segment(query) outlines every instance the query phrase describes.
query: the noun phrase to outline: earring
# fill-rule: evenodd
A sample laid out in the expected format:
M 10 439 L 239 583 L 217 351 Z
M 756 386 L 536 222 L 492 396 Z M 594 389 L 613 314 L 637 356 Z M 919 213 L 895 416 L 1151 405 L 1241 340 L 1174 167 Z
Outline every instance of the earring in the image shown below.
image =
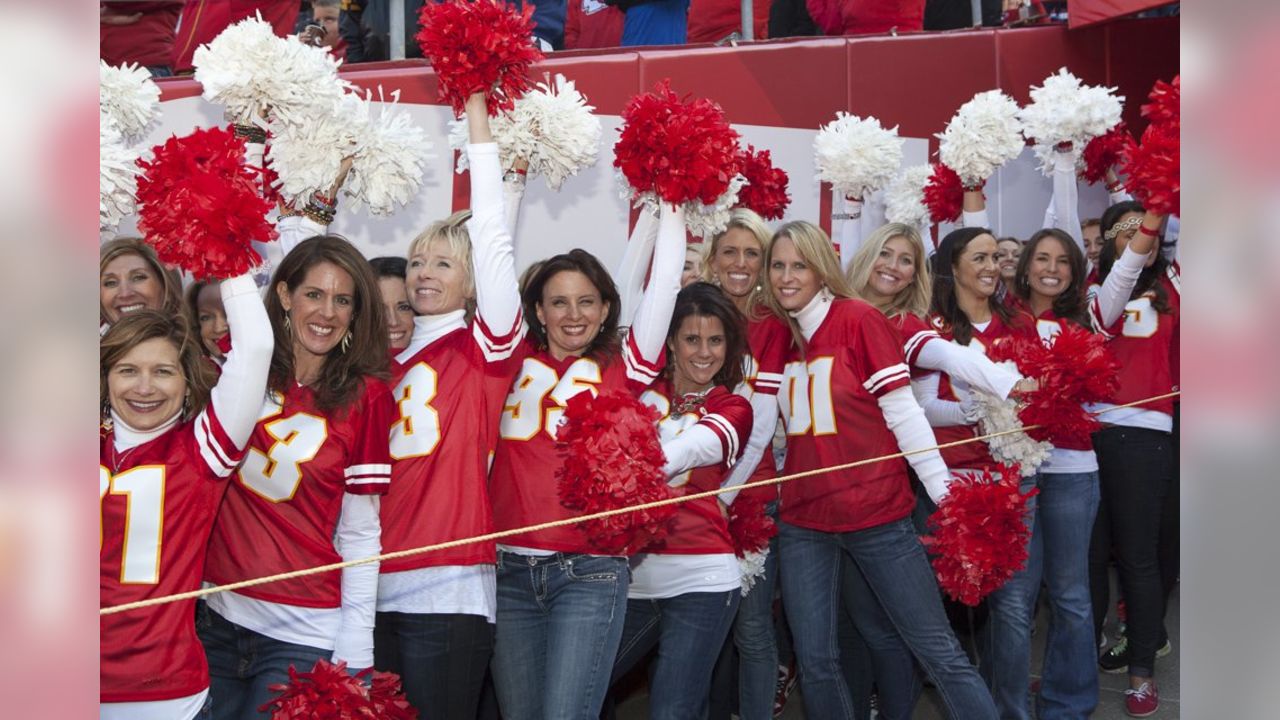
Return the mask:
M 341 342 L 341 350 L 344 354 L 348 351 L 351 339 L 351 334 L 349 330 L 344 336 Z
M 292 336 L 292 331 L 291 320 L 290 315 L 286 313 L 284 317 L 283 323 L 286 334 Z
M 182 415 L 184 418 L 190 416 L 191 406 L 191 396 L 189 392 L 184 396 L 182 407 Z

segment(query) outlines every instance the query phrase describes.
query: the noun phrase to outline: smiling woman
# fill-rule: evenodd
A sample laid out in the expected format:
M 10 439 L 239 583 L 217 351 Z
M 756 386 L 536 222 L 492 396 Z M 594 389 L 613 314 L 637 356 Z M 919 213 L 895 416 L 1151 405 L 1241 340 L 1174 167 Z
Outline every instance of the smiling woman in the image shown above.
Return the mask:
M 153 249 L 138 238 L 117 238 L 103 244 L 100 249 L 100 332 L 104 333 L 109 326 L 128 313 L 144 309 L 159 310 L 169 313 L 179 313 L 181 305 L 181 282 L 175 272 L 164 267 L 157 258 Z

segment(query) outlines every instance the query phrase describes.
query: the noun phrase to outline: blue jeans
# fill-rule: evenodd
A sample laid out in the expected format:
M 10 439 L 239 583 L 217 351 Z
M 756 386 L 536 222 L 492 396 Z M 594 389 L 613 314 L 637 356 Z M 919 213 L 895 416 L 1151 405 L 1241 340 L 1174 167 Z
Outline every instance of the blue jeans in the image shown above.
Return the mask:
M 1004 720 L 1031 720 L 1030 701 L 1031 627 L 1034 622 L 1035 603 L 1043 580 L 1051 607 L 1043 668 L 1043 677 L 1037 711 L 1040 720 L 1087 718 L 1097 704 L 1098 685 L 1089 584 L 1089 542 L 1100 496 L 1097 473 L 1041 473 L 1022 480 L 1021 490 L 1039 487 L 1039 495 L 1028 501 L 1030 537 L 1028 565 L 988 598 L 990 617 L 984 634 L 982 671 Z
M 739 653 L 738 714 L 742 720 L 771 720 L 778 675 L 778 651 L 773 618 L 773 602 L 778 572 L 778 547 L 776 536 L 770 543 L 764 574 L 756 579 L 752 589 L 741 599 L 733 629 L 733 637 Z
M 280 641 L 242 627 L 225 619 L 202 603 L 197 604 L 197 631 L 205 649 L 210 675 L 210 695 L 214 720 L 228 720 L 270 718 L 271 712 L 260 712 L 259 708 L 277 696 L 269 686 L 289 683 L 288 669 L 292 666 L 301 671 L 310 671 L 318 659 L 331 659 L 333 651 Z
M 629 570 L 626 558 L 559 553 L 548 556 L 527 556 L 499 551 L 497 563 L 497 621 L 492 673 L 499 704 L 504 720 L 597 720 L 617 653 L 624 625 Z
M 649 703 L 650 720 L 700 720 L 705 716 L 713 668 L 732 624 L 741 599 L 740 588 L 722 592 L 694 592 L 656 600 L 628 600 L 624 632 L 612 674 L 615 681 L 635 667 L 656 644 L 658 652 L 650 680 Z
M 908 517 L 875 527 L 848 533 L 827 533 L 780 523 L 780 560 L 784 605 L 794 639 L 807 715 L 822 719 L 855 718 L 855 709 L 841 669 L 838 629 L 844 575 L 854 574 L 863 579 L 867 591 L 850 607 L 857 627 L 879 663 L 876 647 L 894 638 L 917 660 L 939 691 L 949 716 L 966 720 L 995 719 L 997 714 L 989 693 L 965 655 L 948 624 L 934 574 Z M 897 667 L 885 673 L 878 663 L 876 671 L 880 697 L 902 702 L 913 694 L 916 681 L 913 669 Z M 850 555 L 860 573 L 842 573 L 841 555 Z M 872 615 L 863 611 L 870 607 L 880 608 Z
M 377 612 L 374 630 L 374 665 L 379 671 L 393 672 L 400 676 L 406 698 L 419 712 L 420 716 L 443 720 L 475 720 L 486 674 L 494 644 L 494 628 L 484 616 L 465 614 L 437 614 Z

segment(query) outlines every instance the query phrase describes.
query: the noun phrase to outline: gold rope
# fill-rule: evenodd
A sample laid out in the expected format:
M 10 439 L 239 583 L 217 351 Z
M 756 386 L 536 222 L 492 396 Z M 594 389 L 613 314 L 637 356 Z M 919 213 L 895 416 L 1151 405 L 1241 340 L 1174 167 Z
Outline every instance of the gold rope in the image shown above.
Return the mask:
M 358 559 L 308 568 L 134 602 L 99 609 L 101 616 L 157 605 L 171 603 L 249 587 L 367 564 L 402 558 L 465 545 L 496 540 L 524 533 L 549 529 L 630 512 L 666 506 L 772 484 L 778 484 L 806 477 L 949 448 L 1033 429 L 1040 426 L 1031 426 L 1012 429 L 907 452 L 901 452 L 803 472 L 636 505 L 465 538 Z M 1093 414 L 1100 415 L 1109 412 L 1180 396 L 1180 390 L 1108 408 Z

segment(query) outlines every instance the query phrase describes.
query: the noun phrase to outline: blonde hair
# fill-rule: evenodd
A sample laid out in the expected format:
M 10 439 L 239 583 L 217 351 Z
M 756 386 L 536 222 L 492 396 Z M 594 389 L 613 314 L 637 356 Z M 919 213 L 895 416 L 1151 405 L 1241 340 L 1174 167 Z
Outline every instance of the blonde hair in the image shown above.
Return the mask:
M 472 245 L 466 223 L 472 216 L 471 210 L 459 210 L 444 219 L 434 222 L 413 239 L 408 249 L 406 257 L 411 260 L 414 255 L 425 251 L 430 242 L 439 239 L 446 242 L 454 259 L 461 264 L 465 272 L 464 295 L 466 299 L 466 315 L 468 322 L 475 314 L 475 281 L 471 255 Z
M 109 264 L 120 257 L 132 254 L 140 257 L 150 266 L 162 288 L 161 307 L 157 309 L 170 314 L 180 314 L 182 310 L 182 281 L 177 272 L 164 266 L 159 259 L 153 248 L 137 237 L 119 237 L 106 242 L 100 246 L 100 278 Z M 105 321 L 105 314 L 100 306 L 100 319 Z
M 781 226 L 774 234 L 766 258 L 764 274 L 764 284 L 767 290 L 766 303 L 773 312 L 786 320 L 792 332 L 793 340 L 798 348 L 804 349 L 804 341 L 798 323 L 777 301 L 769 271 L 772 261 L 772 254 L 778 241 L 783 238 L 791 239 L 798 253 L 805 262 L 818 276 L 822 284 L 837 298 L 857 298 L 844 275 L 829 236 L 819 227 L 807 221 L 791 221 Z
M 901 223 L 889 223 L 880 227 L 864 240 L 851 260 L 846 276 L 850 286 L 858 297 L 874 305 L 890 318 L 909 313 L 923 318 L 928 314 L 930 305 L 932 284 L 922 238 L 917 228 Z M 873 265 L 887 243 L 895 237 L 903 237 L 910 243 L 915 264 L 915 274 L 909 285 L 885 304 L 876 303 L 864 296 L 863 292 L 868 285 Z
M 737 208 L 732 210 L 726 230 L 715 235 L 707 245 L 704 257 L 703 280 L 719 286 L 712 264 L 718 252 L 720 242 L 730 229 L 741 229 L 751 234 L 760 245 L 762 258 L 766 259 L 762 264 L 756 284 L 747 297 L 745 315 L 749 321 L 760 319 L 769 307 L 765 298 L 768 294 L 765 282 L 768 270 L 767 259 L 772 242 L 772 233 L 763 218 L 756 212 L 748 208 Z

